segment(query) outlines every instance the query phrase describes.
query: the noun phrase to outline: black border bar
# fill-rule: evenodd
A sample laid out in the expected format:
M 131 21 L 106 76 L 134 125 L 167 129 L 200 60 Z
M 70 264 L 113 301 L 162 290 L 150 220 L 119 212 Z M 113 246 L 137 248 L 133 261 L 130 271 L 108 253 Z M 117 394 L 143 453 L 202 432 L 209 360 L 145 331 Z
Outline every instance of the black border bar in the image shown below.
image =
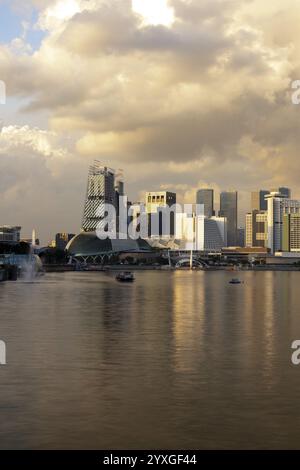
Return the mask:
M 22 465 L 22 467 L 36 468 L 43 468 L 40 466 L 61 464 L 69 466 L 75 465 L 84 468 L 96 468 L 120 465 L 126 468 L 136 468 L 147 465 L 149 468 L 162 465 L 170 467 L 180 464 L 187 468 L 198 468 L 203 465 L 214 464 L 236 466 L 239 468 L 250 464 L 275 462 L 285 465 L 296 458 L 300 458 L 300 450 L 276 450 L 272 451 L 266 450 L 232 450 L 228 451 L 218 450 L 215 451 L 183 450 L 93 450 L 89 451 L 77 450 L 1 450 L 0 455 L 1 469 L 5 465 Z

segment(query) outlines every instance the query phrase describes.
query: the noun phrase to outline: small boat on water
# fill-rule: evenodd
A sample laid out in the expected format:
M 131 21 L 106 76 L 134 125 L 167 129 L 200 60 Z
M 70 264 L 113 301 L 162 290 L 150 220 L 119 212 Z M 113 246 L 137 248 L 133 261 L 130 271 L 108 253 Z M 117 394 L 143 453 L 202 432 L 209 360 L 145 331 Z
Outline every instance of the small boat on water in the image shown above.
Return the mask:
M 120 282 L 133 282 L 135 279 L 133 273 L 126 271 L 127 272 L 123 272 L 119 273 L 116 277 L 116 280 Z
M 229 282 L 231 284 L 241 284 L 244 282 L 240 280 L 241 279 L 236 278 L 232 278 Z

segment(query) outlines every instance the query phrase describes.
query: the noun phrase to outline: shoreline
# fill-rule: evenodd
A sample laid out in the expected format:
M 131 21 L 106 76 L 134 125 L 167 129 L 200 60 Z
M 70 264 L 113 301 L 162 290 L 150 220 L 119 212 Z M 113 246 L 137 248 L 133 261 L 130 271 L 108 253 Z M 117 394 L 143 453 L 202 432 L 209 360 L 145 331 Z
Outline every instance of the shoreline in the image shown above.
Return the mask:
M 179 268 L 164 266 L 145 266 L 115 265 L 95 266 L 91 266 L 86 269 L 77 271 L 74 266 L 66 265 L 43 265 L 44 269 L 46 273 L 57 272 L 82 272 L 80 273 L 89 272 L 106 272 L 129 271 L 160 271 L 158 272 L 190 271 L 190 268 Z M 300 271 L 300 266 L 278 265 L 274 266 L 270 265 L 271 266 L 256 266 L 244 268 L 239 268 L 237 269 L 226 266 L 216 266 L 192 269 L 192 271 L 203 271 L 207 272 L 218 271 L 225 271 L 231 273 L 253 271 L 261 272 L 270 271 L 294 271 L 292 272 Z

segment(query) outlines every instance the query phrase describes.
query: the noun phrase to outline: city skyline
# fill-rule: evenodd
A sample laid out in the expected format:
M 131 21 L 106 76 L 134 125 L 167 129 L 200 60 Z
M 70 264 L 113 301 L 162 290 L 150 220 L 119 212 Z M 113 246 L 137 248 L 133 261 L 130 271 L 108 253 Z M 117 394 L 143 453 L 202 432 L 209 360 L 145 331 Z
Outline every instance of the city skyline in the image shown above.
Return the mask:
M 195 193 L 193 199 L 189 200 L 184 200 L 180 198 L 177 201 L 183 208 L 184 204 L 190 205 L 203 204 L 205 218 L 206 217 L 210 218 L 216 214 L 220 217 L 226 217 L 228 225 L 228 244 L 233 246 L 238 244 L 238 230 L 244 229 L 246 236 L 247 218 L 250 210 L 256 212 L 255 204 L 261 205 L 266 195 L 274 191 L 282 192 L 284 197 L 291 196 L 292 192 L 290 188 L 281 186 L 276 189 L 251 191 L 248 194 L 249 201 L 241 217 L 239 213 L 240 195 L 240 191 L 231 189 L 216 191 L 210 188 L 198 188 Z M 87 231 L 96 230 L 100 212 L 103 213 L 104 207 L 101 210 L 102 204 L 100 194 L 105 194 L 106 203 L 112 204 L 117 208 L 118 203 L 117 199 L 117 195 L 126 195 L 127 199 L 130 193 L 130 189 L 124 180 L 123 172 L 121 172 L 121 180 L 116 170 L 95 159 L 89 166 L 87 170 L 88 176 L 86 190 L 81 202 L 82 209 L 82 213 L 78 212 L 76 217 L 82 221 L 77 224 L 78 228 L 74 233 L 78 233 L 81 231 Z M 171 206 L 176 203 L 177 193 L 152 189 L 152 191 L 140 192 L 140 201 L 130 201 L 128 198 L 128 203 L 133 206 L 142 204 L 146 207 L 149 202 L 148 198 L 150 194 L 170 194 L 171 197 L 169 205 Z M 43 244 L 49 244 L 49 247 L 53 242 L 53 238 L 61 233 L 72 233 L 65 225 L 62 231 L 60 226 L 55 233 L 53 230 L 44 237 L 39 237 Z M 200 192 L 205 195 L 209 193 L 208 199 L 210 216 L 206 212 L 205 201 L 202 201 L 203 197 L 199 197 Z M 29 235 L 22 225 L 23 240 L 24 234 Z M 12 226 L 14 224 L 6 223 L 3 225 Z M 28 229 L 32 234 L 32 227 Z M 36 223 L 33 228 L 36 229 L 37 225 Z M 152 212 L 149 208 L 147 212 Z

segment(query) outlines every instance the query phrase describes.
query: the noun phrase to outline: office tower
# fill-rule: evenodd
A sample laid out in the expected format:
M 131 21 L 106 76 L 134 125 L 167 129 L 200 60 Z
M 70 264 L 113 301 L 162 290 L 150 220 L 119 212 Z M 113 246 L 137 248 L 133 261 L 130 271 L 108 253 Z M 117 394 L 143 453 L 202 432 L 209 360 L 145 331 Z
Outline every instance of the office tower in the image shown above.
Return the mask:
M 180 240 L 180 249 L 185 250 L 214 251 L 220 251 L 223 247 L 227 246 L 227 233 L 226 218 L 218 217 L 214 216 L 210 218 L 192 213 L 182 212 L 176 214 L 176 240 Z
M 227 246 L 237 246 L 237 200 L 238 194 L 237 196 L 237 191 L 228 191 L 220 193 L 220 206 L 219 217 L 226 217 L 227 221 Z
M 286 198 L 291 199 L 291 189 L 286 187 L 281 187 L 277 188 L 272 188 L 270 192 L 275 193 L 280 193 L 281 196 Z
M 267 227 L 267 221 L 268 217 L 267 215 L 267 211 L 262 211 L 254 210 L 246 215 L 246 237 L 245 243 L 247 247 L 266 247 L 268 234 Z
M 94 161 L 93 165 L 91 165 L 89 169 L 87 189 L 82 226 L 82 230 L 86 232 L 96 230 L 98 225 L 105 216 L 105 204 L 111 204 L 116 208 L 115 177 L 115 171 L 102 165 L 99 161 Z
M 240 247 L 244 247 L 245 245 L 245 229 L 241 227 L 239 227 L 237 231 L 238 233 L 237 238 L 238 246 Z
M 269 192 L 268 190 L 258 190 L 260 191 L 255 191 L 251 192 L 251 211 L 257 210 L 258 211 L 262 211 L 267 210 L 267 202 L 265 198 L 265 196 L 270 193 Z
M 75 234 L 65 233 L 57 233 L 55 239 L 55 245 L 56 249 L 61 250 L 65 250 L 66 247 L 70 240 L 75 237 Z
M 212 217 L 214 214 L 214 190 L 212 189 L 201 189 L 197 191 L 196 201 L 197 205 L 202 204 L 200 205 L 204 205 L 204 215 L 207 217 Z
M 273 253 L 281 249 L 281 238 L 282 228 L 281 226 L 282 222 L 281 199 L 281 194 L 277 192 L 272 192 L 266 196 L 267 201 L 268 205 L 268 247 L 271 251 Z
M 176 193 L 174 193 L 166 191 L 162 191 L 158 192 L 147 192 L 146 195 L 146 209 L 147 213 L 156 213 L 158 208 L 167 206 L 171 207 L 172 205 L 176 204 Z
M 252 247 L 253 243 L 253 229 L 252 216 L 252 212 L 248 213 L 247 213 L 245 217 L 245 246 L 248 247 Z
M 268 202 L 268 248 L 274 253 L 283 249 L 283 226 L 284 216 L 287 214 L 294 214 L 292 215 L 300 214 L 300 200 L 296 200 L 288 199 L 282 196 L 282 193 L 276 192 L 271 192 L 266 198 Z M 285 238 L 285 245 L 287 244 L 286 237 Z M 296 226 L 296 220 L 295 223 Z
M 291 199 L 291 189 L 286 187 L 279 187 L 278 190 L 279 193 L 283 196 L 289 199 Z
M 226 218 L 222 217 L 213 217 L 209 218 L 202 216 L 196 216 L 196 244 L 195 248 L 200 251 L 219 251 L 227 245 L 227 223 Z
M 148 215 L 148 224 L 149 229 L 148 234 L 150 236 L 166 236 L 164 237 L 174 236 L 175 232 L 175 215 L 172 211 L 169 215 L 169 208 L 176 204 L 176 193 L 171 192 L 167 191 L 161 191 L 157 192 L 146 192 L 146 211 Z
M 288 214 L 283 214 L 283 223 L 282 244 L 282 250 L 288 252 L 300 252 L 300 213 L 292 213 Z

